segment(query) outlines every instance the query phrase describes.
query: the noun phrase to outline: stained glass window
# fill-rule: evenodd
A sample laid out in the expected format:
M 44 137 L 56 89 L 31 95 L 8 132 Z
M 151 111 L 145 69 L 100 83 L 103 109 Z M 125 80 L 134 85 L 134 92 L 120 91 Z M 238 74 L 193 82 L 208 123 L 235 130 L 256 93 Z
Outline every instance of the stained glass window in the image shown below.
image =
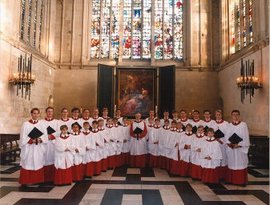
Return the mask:
M 20 35 L 20 39 L 24 41 L 29 45 L 35 48 L 40 49 L 40 46 L 42 34 L 43 25 L 44 1 L 46 0 L 21 0 L 21 14 Z
M 240 50 L 248 45 L 253 42 L 253 8 L 252 10 L 253 4 L 253 0 L 231 0 L 229 5 L 230 5 L 229 11 L 230 13 L 229 29 L 230 35 L 230 53 L 232 54 Z
M 118 58 L 119 54 L 119 47 L 122 46 L 122 59 L 150 59 L 152 50 L 155 59 L 175 59 L 179 60 L 183 59 L 183 0 L 106 0 L 90 0 L 92 10 L 91 21 L 91 41 L 90 58 L 94 59 L 107 58 Z M 119 35 L 121 31 L 123 35 Z

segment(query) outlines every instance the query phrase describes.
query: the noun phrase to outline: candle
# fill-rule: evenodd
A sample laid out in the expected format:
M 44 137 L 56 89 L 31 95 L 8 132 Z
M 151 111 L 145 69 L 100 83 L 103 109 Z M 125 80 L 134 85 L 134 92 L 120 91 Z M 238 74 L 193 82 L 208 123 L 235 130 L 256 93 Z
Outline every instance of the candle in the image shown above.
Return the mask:
M 253 59 L 252 66 L 252 76 L 254 76 L 254 61 Z
M 241 59 L 241 64 L 240 75 L 243 76 L 244 74 L 244 68 L 243 59 Z

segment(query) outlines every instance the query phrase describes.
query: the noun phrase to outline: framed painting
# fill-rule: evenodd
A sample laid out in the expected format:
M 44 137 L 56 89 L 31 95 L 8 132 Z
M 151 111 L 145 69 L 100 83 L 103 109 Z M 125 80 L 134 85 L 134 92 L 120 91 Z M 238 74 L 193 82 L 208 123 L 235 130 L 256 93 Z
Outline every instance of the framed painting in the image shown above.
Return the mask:
M 140 112 L 142 115 L 142 117 L 147 117 L 150 110 L 154 110 L 156 103 L 156 69 L 150 68 L 117 68 L 117 80 L 116 91 L 117 89 L 116 100 L 117 106 L 121 111 L 122 115 L 129 118 L 133 118 L 136 113 Z

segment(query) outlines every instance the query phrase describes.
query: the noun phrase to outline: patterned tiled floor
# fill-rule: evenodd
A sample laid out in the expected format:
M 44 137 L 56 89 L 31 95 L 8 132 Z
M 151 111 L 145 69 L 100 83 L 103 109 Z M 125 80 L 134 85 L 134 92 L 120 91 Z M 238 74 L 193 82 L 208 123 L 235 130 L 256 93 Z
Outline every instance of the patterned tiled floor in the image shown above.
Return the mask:
M 224 184 L 212 185 L 206 185 L 198 181 L 194 181 L 189 178 L 171 176 L 164 170 L 147 168 L 141 169 L 135 168 L 121 167 L 114 170 L 109 170 L 101 175 L 67 186 L 54 186 L 50 184 L 31 187 L 22 187 L 18 184 L 19 168 L 20 168 L 16 162 L 7 166 L 0 166 L 0 205 L 7 205 L 12 204 L 23 205 L 34 204 L 41 205 L 53 205 L 55 204 L 74 205 L 78 204 L 83 205 L 174 205 L 217 205 L 239 205 L 244 204 L 253 205 L 269 204 L 269 179 L 266 171 L 253 169 L 249 171 L 249 181 L 248 186 L 242 187 Z

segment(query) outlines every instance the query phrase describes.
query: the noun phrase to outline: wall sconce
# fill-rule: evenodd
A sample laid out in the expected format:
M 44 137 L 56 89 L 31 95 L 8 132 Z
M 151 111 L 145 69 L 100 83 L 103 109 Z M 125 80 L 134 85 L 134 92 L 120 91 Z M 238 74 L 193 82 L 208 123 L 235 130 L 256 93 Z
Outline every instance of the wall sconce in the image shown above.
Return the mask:
M 250 104 L 251 102 L 251 98 L 252 96 L 253 98 L 255 89 L 257 89 L 262 88 L 262 84 L 259 79 L 258 77 L 254 76 L 254 59 L 251 64 L 249 60 L 244 63 L 242 58 L 241 61 L 241 66 L 240 73 L 240 77 L 237 77 L 236 82 L 237 80 L 237 85 L 240 89 L 241 87 L 241 101 L 243 104 L 246 95 L 249 95 L 250 97 Z
M 15 71 L 9 80 L 9 84 L 17 86 L 17 97 L 19 94 L 19 90 L 21 90 L 21 97 L 26 99 L 28 95 L 28 100 L 30 100 L 31 89 L 31 85 L 33 84 L 35 80 L 35 76 L 32 73 L 32 53 L 28 58 L 26 54 L 25 55 L 24 59 L 22 55 L 18 58 L 18 69 L 16 73 Z

